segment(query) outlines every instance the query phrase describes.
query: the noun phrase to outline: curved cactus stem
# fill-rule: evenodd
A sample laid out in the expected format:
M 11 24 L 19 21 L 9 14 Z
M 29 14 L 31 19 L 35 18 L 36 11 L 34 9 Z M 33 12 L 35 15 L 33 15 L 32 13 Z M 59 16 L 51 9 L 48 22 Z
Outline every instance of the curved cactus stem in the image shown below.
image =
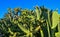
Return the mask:
M 37 16 L 37 20 L 41 19 L 40 18 L 40 14 L 41 10 L 40 12 L 38 6 L 36 6 L 36 10 L 35 11 Z
M 28 30 L 20 24 L 18 22 L 18 27 L 24 32 L 28 34 L 30 31 Z
M 9 31 L 7 31 L 11 33 L 9 34 L 15 34 L 10 30 L 12 29 L 8 28 Z

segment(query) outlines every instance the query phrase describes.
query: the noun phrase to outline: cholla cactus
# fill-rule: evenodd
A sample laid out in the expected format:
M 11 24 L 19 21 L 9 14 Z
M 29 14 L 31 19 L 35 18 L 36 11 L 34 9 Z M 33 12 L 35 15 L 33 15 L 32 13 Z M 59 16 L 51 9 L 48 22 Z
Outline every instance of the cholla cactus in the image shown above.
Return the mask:
M 0 33 L 0 37 L 56 37 L 60 37 L 60 34 L 57 32 L 60 32 L 59 28 L 60 29 L 59 25 L 60 27 L 59 21 L 59 17 L 60 15 L 58 15 L 57 11 L 52 11 L 44 7 L 45 6 L 40 7 L 36 6 L 35 9 L 36 10 L 32 10 L 24 9 L 24 10 L 20 8 L 16 8 L 13 10 L 12 11 L 10 7 L 8 10 L 8 13 L 4 15 L 6 16 L 0 20 L 0 28 L 1 32 Z M 59 34 L 59 35 L 58 36 L 58 34 Z M 3 36 L 1 36 L 1 35 L 2 35 Z

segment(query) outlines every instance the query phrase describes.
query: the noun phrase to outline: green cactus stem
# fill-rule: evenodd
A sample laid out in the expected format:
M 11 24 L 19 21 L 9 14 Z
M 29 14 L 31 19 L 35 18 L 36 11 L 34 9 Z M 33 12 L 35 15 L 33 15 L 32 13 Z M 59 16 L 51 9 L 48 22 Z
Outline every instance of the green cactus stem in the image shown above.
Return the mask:
M 36 27 L 34 31 L 37 32 L 40 28 L 40 26 Z
M 58 25 L 59 15 L 58 17 L 58 12 L 57 11 L 53 11 L 52 18 L 52 25 L 51 29 L 53 29 Z
M 29 33 L 31 32 L 28 30 L 20 24 L 18 22 L 18 27 L 24 32 L 28 34 Z
M 15 34 L 10 30 L 12 29 L 8 28 L 9 31 L 7 31 L 11 34 Z
M 40 18 L 40 12 L 38 6 L 36 6 L 36 10 L 35 11 L 37 16 L 37 20 L 41 19 Z
M 41 28 L 40 26 L 40 31 L 41 37 L 44 37 L 44 34 L 42 29 Z
M 50 26 L 51 27 L 50 15 L 50 11 L 48 10 L 47 14 L 48 12 L 48 23 Z
M 52 37 L 50 35 L 49 25 L 47 20 L 46 19 L 47 27 L 48 33 L 48 37 Z
M 58 26 L 58 30 L 60 33 L 60 14 L 59 16 L 59 21 Z

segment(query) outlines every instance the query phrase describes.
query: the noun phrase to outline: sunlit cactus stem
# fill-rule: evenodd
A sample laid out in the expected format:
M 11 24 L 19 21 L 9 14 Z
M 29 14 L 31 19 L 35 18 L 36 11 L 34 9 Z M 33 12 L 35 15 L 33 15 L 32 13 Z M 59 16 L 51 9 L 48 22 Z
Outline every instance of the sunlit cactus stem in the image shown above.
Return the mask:
M 40 18 L 40 14 L 41 10 L 40 11 L 38 6 L 36 6 L 35 11 L 37 16 L 37 20 L 41 19 Z

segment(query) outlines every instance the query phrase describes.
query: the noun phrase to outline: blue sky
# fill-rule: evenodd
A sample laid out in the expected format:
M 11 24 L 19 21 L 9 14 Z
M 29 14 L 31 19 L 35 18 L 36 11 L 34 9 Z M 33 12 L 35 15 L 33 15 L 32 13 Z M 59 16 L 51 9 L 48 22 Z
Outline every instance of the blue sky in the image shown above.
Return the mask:
M 0 18 L 2 18 L 7 11 L 7 8 L 13 8 L 11 9 L 18 7 L 24 8 L 33 9 L 34 6 L 39 5 L 37 6 L 42 6 L 43 5 L 49 9 L 51 9 L 56 10 L 54 9 L 58 8 L 58 12 L 60 15 L 59 11 L 60 13 L 60 0 L 0 0 Z

